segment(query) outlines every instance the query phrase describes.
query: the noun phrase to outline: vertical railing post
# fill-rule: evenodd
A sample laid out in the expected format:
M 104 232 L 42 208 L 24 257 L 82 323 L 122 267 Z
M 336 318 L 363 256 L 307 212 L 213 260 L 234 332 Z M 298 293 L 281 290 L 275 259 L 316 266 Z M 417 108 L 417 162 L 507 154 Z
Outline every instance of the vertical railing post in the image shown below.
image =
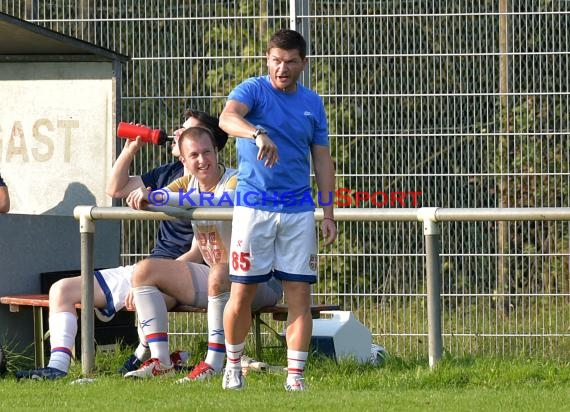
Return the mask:
M 429 367 L 433 368 L 441 358 L 442 354 L 441 303 L 441 259 L 440 255 L 441 251 L 441 231 L 436 219 L 436 214 L 437 208 L 421 208 L 418 213 L 418 217 L 423 223 L 425 243 L 426 261 L 427 291 L 428 325 Z
M 81 349 L 82 373 L 84 376 L 88 375 L 93 371 L 94 365 L 95 350 L 94 343 L 94 243 L 95 223 L 91 218 L 90 211 L 92 207 L 77 207 L 81 210 L 79 215 L 80 225 L 81 249 L 81 277 L 82 281 L 81 310 Z
M 511 194 L 509 190 L 509 179 L 508 175 L 510 171 L 511 153 L 510 135 L 511 123 L 509 101 L 509 67 L 510 63 L 509 50 L 509 0 L 499 0 L 499 25 L 498 29 L 499 51 L 499 85 L 500 119 L 498 126 L 500 132 L 497 149 L 499 170 L 498 193 L 497 199 L 499 208 L 506 208 L 511 202 Z M 498 294 L 496 304 L 498 309 L 508 315 L 510 305 L 504 294 L 507 286 L 510 273 L 509 260 L 511 234 L 509 232 L 509 224 L 505 221 L 498 221 L 497 226 L 497 244 L 498 248 L 497 269 L 497 290 Z

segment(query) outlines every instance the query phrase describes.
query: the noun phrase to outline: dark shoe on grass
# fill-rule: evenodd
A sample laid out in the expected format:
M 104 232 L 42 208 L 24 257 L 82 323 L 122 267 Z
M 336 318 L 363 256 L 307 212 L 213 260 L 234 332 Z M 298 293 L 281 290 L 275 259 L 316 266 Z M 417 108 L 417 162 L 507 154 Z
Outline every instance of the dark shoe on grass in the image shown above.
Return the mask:
M 20 370 L 15 373 L 17 379 L 28 379 L 43 380 L 45 379 L 50 380 L 54 380 L 62 378 L 68 375 L 67 373 L 55 368 L 47 367 L 43 368 L 28 370 Z

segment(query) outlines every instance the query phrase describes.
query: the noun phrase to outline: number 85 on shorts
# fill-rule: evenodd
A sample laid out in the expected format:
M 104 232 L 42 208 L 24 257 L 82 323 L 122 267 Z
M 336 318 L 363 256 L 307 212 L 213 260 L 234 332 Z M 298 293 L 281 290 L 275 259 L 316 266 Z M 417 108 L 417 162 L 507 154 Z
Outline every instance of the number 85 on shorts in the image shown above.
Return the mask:
M 248 272 L 251 267 L 251 261 L 249 252 L 244 252 L 232 251 L 231 256 L 231 262 L 232 268 L 234 273 L 239 273 Z

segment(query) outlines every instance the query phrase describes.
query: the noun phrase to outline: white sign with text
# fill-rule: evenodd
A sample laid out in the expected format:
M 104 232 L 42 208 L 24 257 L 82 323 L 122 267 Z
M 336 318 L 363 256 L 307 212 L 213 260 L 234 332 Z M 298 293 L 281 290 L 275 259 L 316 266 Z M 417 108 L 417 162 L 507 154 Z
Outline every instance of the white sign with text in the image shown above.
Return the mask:
M 0 173 L 8 186 L 11 199 L 11 213 L 30 214 L 71 215 L 76 205 L 112 206 L 112 199 L 106 195 L 105 188 L 114 156 L 115 88 L 112 63 L 102 62 L 19 62 L 17 63 L 0 63 Z

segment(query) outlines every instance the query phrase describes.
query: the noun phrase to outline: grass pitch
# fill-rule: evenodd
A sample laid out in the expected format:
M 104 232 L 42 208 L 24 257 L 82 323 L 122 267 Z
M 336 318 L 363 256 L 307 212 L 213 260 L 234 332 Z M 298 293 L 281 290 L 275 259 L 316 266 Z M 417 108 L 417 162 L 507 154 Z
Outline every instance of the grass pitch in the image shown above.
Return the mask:
M 0 381 L 1 410 L 18 411 L 42 410 L 111 411 L 155 410 L 184 411 L 188 410 L 239 411 L 265 410 L 274 411 L 427 411 L 533 411 L 542 410 L 557 411 L 570 410 L 568 403 L 570 396 L 570 364 L 562 361 L 549 361 L 537 359 L 445 358 L 434 369 L 430 369 L 426 359 L 410 360 L 388 357 L 381 366 L 362 365 L 349 361 L 335 362 L 326 358 L 311 358 L 306 373 L 309 390 L 302 393 L 289 393 L 284 390 L 285 373 L 281 371 L 247 373 L 247 388 L 238 392 L 221 390 L 221 375 L 206 382 L 181 385 L 174 383 L 183 373 L 173 377 L 134 381 L 123 378 L 115 373 L 128 351 L 97 354 L 97 371 L 93 374 L 94 382 L 84 384 L 71 384 L 75 380 L 82 377 L 80 363 L 74 364 L 67 378 L 57 381 L 16 381 L 10 373 Z M 267 356 L 273 365 L 284 364 L 281 352 Z

